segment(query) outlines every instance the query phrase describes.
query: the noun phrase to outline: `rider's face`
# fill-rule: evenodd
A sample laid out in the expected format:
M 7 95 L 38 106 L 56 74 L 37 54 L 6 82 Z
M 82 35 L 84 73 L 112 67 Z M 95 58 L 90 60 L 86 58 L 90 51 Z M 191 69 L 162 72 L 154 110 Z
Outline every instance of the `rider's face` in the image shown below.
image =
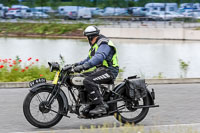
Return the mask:
M 90 45 L 94 45 L 94 44 L 96 41 L 97 37 L 93 37 L 95 38 L 92 38 L 92 40 L 90 40 L 87 38 L 90 44 Z

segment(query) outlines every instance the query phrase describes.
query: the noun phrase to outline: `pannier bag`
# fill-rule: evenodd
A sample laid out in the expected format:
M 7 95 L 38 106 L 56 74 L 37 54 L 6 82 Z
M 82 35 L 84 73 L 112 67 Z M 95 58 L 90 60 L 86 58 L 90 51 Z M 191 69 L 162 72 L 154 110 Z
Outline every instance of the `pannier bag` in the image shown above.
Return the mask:
M 126 84 L 126 89 L 127 95 L 131 98 L 136 100 L 140 98 L 146 97 L 147 93 L 145 79 L 141 79 L 138 78 L 134 79 L 129 79 L 125 81 L 127 81 Z

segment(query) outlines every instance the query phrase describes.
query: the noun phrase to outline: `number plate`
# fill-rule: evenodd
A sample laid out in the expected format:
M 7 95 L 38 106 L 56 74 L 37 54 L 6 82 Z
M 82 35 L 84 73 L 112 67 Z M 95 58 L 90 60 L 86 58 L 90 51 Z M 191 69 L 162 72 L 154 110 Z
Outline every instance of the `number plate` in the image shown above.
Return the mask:
M 44 78 L 40 78 L 35 80 L 34 80 L 30 82 L 29 83 L 29 87 L 31 88 L 36 85 L 42 83 L 46 83 L 46 79 Z

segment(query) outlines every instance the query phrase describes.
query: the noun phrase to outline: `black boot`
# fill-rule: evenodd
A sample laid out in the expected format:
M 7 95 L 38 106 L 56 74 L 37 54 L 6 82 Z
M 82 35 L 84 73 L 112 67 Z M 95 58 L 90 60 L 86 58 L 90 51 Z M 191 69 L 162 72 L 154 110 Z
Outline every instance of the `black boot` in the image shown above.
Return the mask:
M 89 114 L 97 115 L 106 114 L 107 112 L 108 106 L 103 100 L 103 98 L 99 91 L 99 88 L 97 84 L 92 80 L 86 78 L 83 82 L 85 87 L 87 90 L 89 94 L 89 98 L 91 99 L 91 103 L 97 106 L 93 109 L 89 111 Z
M 97 105 L 94 109 L 89 112 L 90 114 L 94 115 L 98 115 L 107 114 L 107 109 L 109 108 L 107 104 L 106 103 L 102 101 L 101 103 Z

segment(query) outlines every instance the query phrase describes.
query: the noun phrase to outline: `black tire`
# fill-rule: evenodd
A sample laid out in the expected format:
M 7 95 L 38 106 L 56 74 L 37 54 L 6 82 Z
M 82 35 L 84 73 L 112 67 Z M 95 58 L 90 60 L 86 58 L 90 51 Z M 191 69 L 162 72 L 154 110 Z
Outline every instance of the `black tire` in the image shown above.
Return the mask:
M 25 117 L 29 123 L 36 127 L 41 128 L 49 128 L 55 125 L 62 119 L 63 115 L 56 113 L 54 114 L 56 115 L 52 120 L 45 122 L 38 121 L 33 115 L 31 112 L 30 106 L 31 102 L 35 96 L 39 94 L 40 93 L 51 93 L 51 90 L 47 88 L 42 88 L 37 91 L 33 93 L 34 92 L 29 92 L 24 101 L 23 106 L 23 112 Z M 62 97 L 59 94 L 56 99 L 59 107 L 58 106 L 58 111 L 56 112 L 61 112 L 63 109 L 64 108 L 63 103 Z M 39 108 L 39 105 L 37 109 L 41 112 L 38 112 L 43 114 L 43 115 L 46 113 L 42 113 Z M 51 112 L 50 110 L 49 112 Z
M 143 108 L 139 110 L 141 110 L 141 112 L 139 114 L 132 118 L 128 118 L 121 113 L 119 112 L 115 113 L 114 116 L 119 122 L 123 123 L 136 124 L 143 120 L 146 116 L 149 110 L 149 108 Z M 144 103 L 141 105 L 149 105 L 150 103 L 148 95 L 146 97 L 139 99 Z M 122 88 L 118 90 L 117 93 L 121 95 L 125 95 L 125 91 L 124 90 L 126 89 Z M 128 113 L 130 114 L 135 113 L 138 109 L 136 110 L 131 110 L 133 111 Z M 113 99 L 117 99 L 119 97 L 117 96 Z M 117 109 L 117 104 L 118 102 L 115 104 L 115 105 Z M 126 110 L 130 111 L 130 109 L 128 109 Z M 127 108 L 127 106 L 125 107 Z

